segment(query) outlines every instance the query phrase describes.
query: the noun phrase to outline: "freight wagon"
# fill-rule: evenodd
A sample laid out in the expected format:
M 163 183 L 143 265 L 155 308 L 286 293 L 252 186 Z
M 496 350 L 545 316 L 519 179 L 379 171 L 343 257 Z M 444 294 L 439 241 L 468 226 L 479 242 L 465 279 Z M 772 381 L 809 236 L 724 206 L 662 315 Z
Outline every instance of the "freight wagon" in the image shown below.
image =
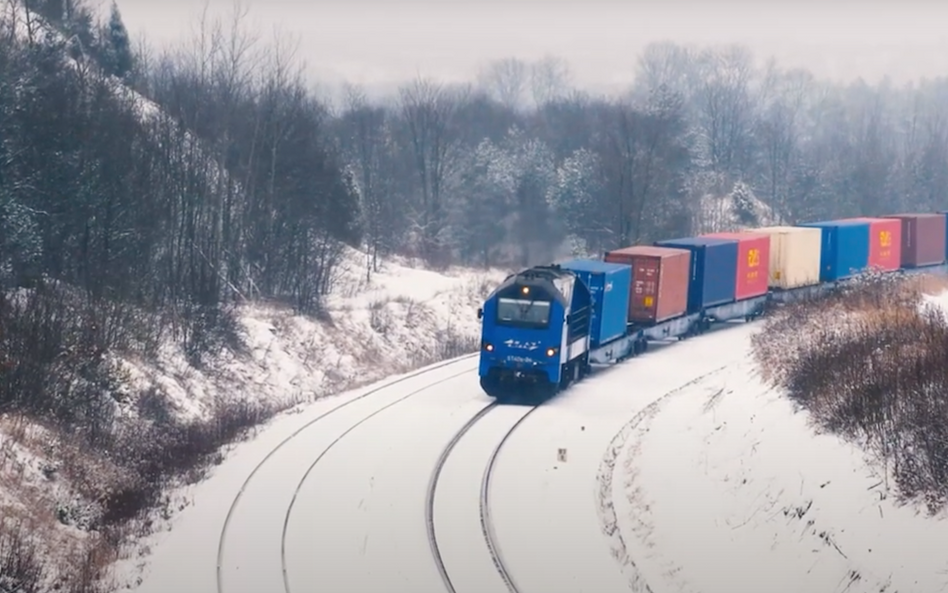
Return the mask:
M 922 214 L 901 214 L 748 229 L 740 232 L 708 234 L 622 248 L 606 252 L 601 260 L 576 259 L 527 269 L 509 276 L 491 293 L 477 313 L 482 325 L 479 376 L 482 389 L 497 400 L 547 398 L 590 373 L 594 364 L 613 364 L 645 352 L 652 341 L 682 339 L 705 332 L 715 323 L 741 319 L 749 321 L 763 314 L 768 302 L 790 302 L 833 289 L 855 279 L 865 270 L 894 274 L 944 271 L 948 253 L 948 219 L 945 212 Z

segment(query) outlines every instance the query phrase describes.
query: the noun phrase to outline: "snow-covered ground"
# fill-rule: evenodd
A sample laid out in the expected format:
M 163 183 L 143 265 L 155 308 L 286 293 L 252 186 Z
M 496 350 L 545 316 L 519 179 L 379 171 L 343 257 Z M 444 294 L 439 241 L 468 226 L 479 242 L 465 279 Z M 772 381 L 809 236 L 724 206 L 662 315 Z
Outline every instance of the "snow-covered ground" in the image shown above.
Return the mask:
M 156 360 L 117 360 L 126 371 L 131 395 L 151 385 L 161 387 L 181 418 L 207 417 L 215 402 L 249 398 L 274 402 L 289 408 L 288 415 L 300 411 L 293 404 L 305 405 L 315 400 L 477 349 L 480 325 L 475 312 L 488 292 L 507 275 L 507 271 L 455 269 L 440 273 L 419 268 L 404 260 L 391 259 L 367 282 L 363 254 L 349 252 L 322 320 L 295 314 L 284 305 L 257 303 L 241 308 L 239 321 L 246 351 L 240 353 L 226 352 L 199 370 L 189 365 L 180 349 L 168 344 Z M 74 543 L 88 537 L 81 527 L 92 504 L 77 497 L 77 485 L 49 471 L 49 434 L 40 427 L 14 416 L 0 414 L 0 517 L 23 520 L 54 564 L 64 560 L 63 556 L 79 549 Z M 191 489 L 177 490 L 171 511 L 186 508 Z M 135 413 L 134 397 L 124 403 L 122 413 Z M 140 549 L 130 559 L 137 564 L 141 559 Z M 101 478 L 110 468 L 102 468 Z
M 804 414 L 795 413 L 790 402 L 755 379 L 753 364 L 741 361 L 657 403 L 629 425 L 616 461 L 617 473 L 612 494 L 627 554 L 636 562 L 638 571 L 654 591 L 796 593 L 802 591 L 851 592 L 942 591 L 948 582 L 944 552 L 948 547 L 948 532 L 941 521 L 927 518 L 923 510 L 897 506 L 886 497 L 884 478 L 859 450 L 830 435 L 814 436 Z
M 412 267 L 403 259 L 390 260 L 366 282 L 363 255 L 351 251 L 327 302 L 325 320 L 295 314 L 286 307 L 258 303 L 245 307 L 240 318 L 249 354 L 224 353 L 205 373 L 191 367 L 179 349 L 169 347 L 159 361 L 138 362 L 124 361 L 132 377 L 159 383 L 185 415 L 206 414 L 209 402 L 232 393 L 247 394 L 289 404 L 303 403 L 477 349 L 480 325 L 475 312 L 491 289 L 506 277 L 507 270 L 450 269 L 442 273 Z
M 860 450 L 831 435 L 816 435 L 805 414 L 758 379 L 749 341 L 761 324 L 735 324 L 688 341 L 658 346 L 644 356 L 596 374 L 536 411 L 512 433 L 498 459 L 490 493 L 491 517 L 497 546 L 512 579 L 522 591 L 576 592 L 637 591 L 742 592 L 857 591 L 939 591 L 946 584 L 944 554 L 948 537 L 939 519 L 885 497 L 885 479 Z M 462 425 L 489 401 L 478 390 L 474 359 L 465 359 L 368 396 L 312 426 L 268 461 L 243 495 L 226 539 L 222 567 L 224 593 L 282 589 L 285 577 L 292 591 L 311 588 L 350 591 L 398 586 L 415 591 L 443 591 L 427 536 L 424 511 L 427 491 L 439 455 Z M 214 591 L 220 533 L 229 505 L 252 470 L 277 444 L 332 407 L 365 393 L 365 389 L 321 402 L 274 423 L 258 440 L 240 445 L 210 480 L 194 489 L 195 505 L 181 513 L 172 530 L 155 539 L 155 554 L 141 592 L 172 590 Z M 450 457 L 438 484 L 434 518 L 442 559 L 458 590 L 505 590 L 488 556 L 477 511 L 485 464 L 512 421 L 488 415 L 464 436 Z
M 885 476 L 859 448 L 831 435 L 816 435 L 805 414 L 759 379 L 749 340 L 763 325 L 738 323 L 686 341 L 654 346 L 645 356 L 602 370 L 531 414 L 508 438 L 491 479 L 490 516 L 497 547 L 512 580 L 523 591 L 575 592 L 938 591 L 948 584 L 943 553 L 948 541 L 941 519 L 887 497 Z M 344 592 L 399 586 L 422 592 L 443 590 L 428 537 L 424 511 L 437 459 L 459 429 L 489 401 L 477 386 L 475 357 L 464 357 L 421 374 L 389 377 L 441 357 L 434 345 L 448 338 L 475 341 L 479 325 L 474 310 L 506 272 L 474 273 L 462 269 L 439 275 L 392 262 L 366 286 L 357 258 L 329 304 L 329 322 L 302 318 L 276 306 L 248 306 L 242 319 L 249 353 L 220 360 L 208 370 L 183 369 L 183 358 L 170 351 L 151 367 L 129 363 L 142 380 L 161 381 L 185 415 L 205 414 L 208 401 L 240 391 L 257 397 L 305 402 L 268 424 L 255 439 L 235 445 L 206 481 L 179 490 L 179 513 L 117 566 L 123 581 L 141 593 L 175 590 L 213 593 L 221 583 L 223 593 L 320 589 Z M 488 457 L 522 411 L 488 415 L 458 442 L 439 479 L 432 513 L 441 557 L 457 591 L 504 590 L 481 534 L 480 490 Z M 69 498 L 68 483 L 52 490 L 44 477 L 40 428 L 4 418 L 1 448 L 5 512 L 40 515 Z M 82 537 L 80 531 L 48 519 L 38 524 L 48 541 Z M 948 292 L 927 301 L 948 308 Z M 359 384 L 364 387 L 333 397 L 321 397 Z

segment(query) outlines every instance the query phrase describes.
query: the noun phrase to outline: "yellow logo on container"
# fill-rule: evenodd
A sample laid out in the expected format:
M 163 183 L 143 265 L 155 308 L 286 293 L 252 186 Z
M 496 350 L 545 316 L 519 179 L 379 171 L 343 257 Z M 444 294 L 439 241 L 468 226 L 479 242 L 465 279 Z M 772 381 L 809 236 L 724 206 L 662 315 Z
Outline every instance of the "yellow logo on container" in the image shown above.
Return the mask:
M 645 307 L 651 307 L 653 304 L 653 297 L 649 296 L 645 296 L 643 300 L 643 303 Z
M 884 230 L 879 232 L 879 241 L 881 247 L 892 247 L 892 235 L 891 231 L 886 231 Z
M 760 264 L 760 254 L 759 249 L 749 249 L 747 256 L 747 262 L 749 267 L 758 267 Z

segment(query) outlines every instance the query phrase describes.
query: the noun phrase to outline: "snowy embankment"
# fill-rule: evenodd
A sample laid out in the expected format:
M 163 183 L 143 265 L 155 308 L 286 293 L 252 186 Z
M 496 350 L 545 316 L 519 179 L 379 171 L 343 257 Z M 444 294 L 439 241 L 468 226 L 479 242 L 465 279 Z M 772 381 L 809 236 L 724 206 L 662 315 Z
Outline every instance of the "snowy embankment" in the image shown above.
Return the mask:
M 415 268 L 401 260 L 388 261 L 367 282 L 363 254 L 350 252 L 320 319 L 297 315 L 282 305 L 256 303 L 243 306 L 238 314 L 243 343 L 240 351 L 226 351 L 198 369 L 190 365 L 179 347 L 166 344 L 157 360 L 116 359 L 125 372 L 126 397 L 119 397 L 119 415 L 140 414 L 142 407 L 135 394 L 161 393 L 159 404 L 181 419 L 210 418 L 216 405 L 248 400 L 274 403 L 287 409 L 435 362 L 477 350 L 480 326 L 475 312 L 488 292 L 506 276 L 507 271 L 454 269 L 439 273 Z M 11 533 L 30 533 L 42 566 L 82 566 L 89 532 L 84 529 L 95 512 L 96 501 L 84 500 L 80 492 L 94 491 L 76 480 L 120 479 L 109 474 L 111 467 L 96 468 L 82 450 L 63 451 L 67 440 L 21 417 L 0 414 L 0 516 Z M 161 527 L 159 521 L 187 505 L 183 499 L 168 500 L 161 514 L 141 524 L 142 535 Z M 19 554 L 0 529 L 0 567 Z M 55 568 L 47 572 L 46 579 L 68 578 Z M 105 555 L 93 564 L 110 563 L 107 550 L 93 546 Z M 19 522 L 20 529 L 12 528 L 10 521 Z M 71 465 L 82 471 L 67 471 Z
M 442 273 L 410 267 L 402 260 L 391 260 L 367 282 L 361 254 L 352 254 L 327 300 L 326 313 L 322 320 L 295 314 L 284 306 L 260 304 L 245 307 L 241 317 L 247 354 L 226 353 L 215 362 L 213 371 L 202 372 L 191 367 L 177 348 L 169 348 L 163 360 L 146 364 L 123 361 L 134 381 L 158 382 L 186 414 L 203 414 L 214 397 L 225 397 L 229 392 L 256 393 L 259 397 L 292 405 L 360 386 L 421 366 L 477 350 L 481 325 L 475 313 L 489 292 L 506 277 L 507 271 L 480 271 L 455 268 Z
M 819 421 L 812 410 L 798 408 L 784 390 L 771 387 L 763 378 L 749 339 L 731 345 L 745 350 L 745 359 L 657 401 L 631 420 L 617 437 L 604 464 L 603 483 L 617 515 L 619 530 L 612 538 L 617 556 L 628 560 L 625 572 L 646 582 L 652 591 L 797 593 L 801 591 L 876 592 L 940 591 L 948 585 L 943 549 L 948 549 L 948 532 L 944 528 L 945 511 L 930 512 L 926 505 L 900 495 L 894 470 L 866 439 L 848 438 L 815 428 Z M 926 295 L 921 300 L 946 306 L 948 297 Z M 855 323 L 851 317 L 839 320 L 841 333 L 849 332 Z M 746 336 L 760 333 L 762 325 Z

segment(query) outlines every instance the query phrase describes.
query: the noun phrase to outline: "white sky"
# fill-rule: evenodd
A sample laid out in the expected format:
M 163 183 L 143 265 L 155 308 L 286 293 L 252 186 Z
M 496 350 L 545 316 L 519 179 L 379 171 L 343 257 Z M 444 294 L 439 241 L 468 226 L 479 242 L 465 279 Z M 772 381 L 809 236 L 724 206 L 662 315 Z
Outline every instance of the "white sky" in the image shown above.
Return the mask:
M 577 85 L 604 90 L 630 82 L 638 53 L 647 42 L 664 39 L 697 44 L 738 42 L 750 46 L 759 57 L 774 55 L 782 64 L 807 67 L 819 76 L 847 80 L 861 76 L 872 82 L 887 74 L 896 82 L 927 76 L 948 75 L 948 2 L 936 0 L 714 0 L 344 0 L 243 0 L 253 25 L 268 35 L 275 24 L 299 38 L 299 57 L 305 60 L 313 80 L 331 83 L 342 78 L 375 86 L 396 83 L 420 74 L 455 80 L 470 78 L 483 61 L 513 55 L 530 59 L 553 53 L 569 60 Z M 154 43 L 176 42 L 189 37 L 204 0 L 117 0 L 127 26 L 135 37 L 143 33 Z M 208 0 L 212 11 L 227 14 L 233 0 Z

